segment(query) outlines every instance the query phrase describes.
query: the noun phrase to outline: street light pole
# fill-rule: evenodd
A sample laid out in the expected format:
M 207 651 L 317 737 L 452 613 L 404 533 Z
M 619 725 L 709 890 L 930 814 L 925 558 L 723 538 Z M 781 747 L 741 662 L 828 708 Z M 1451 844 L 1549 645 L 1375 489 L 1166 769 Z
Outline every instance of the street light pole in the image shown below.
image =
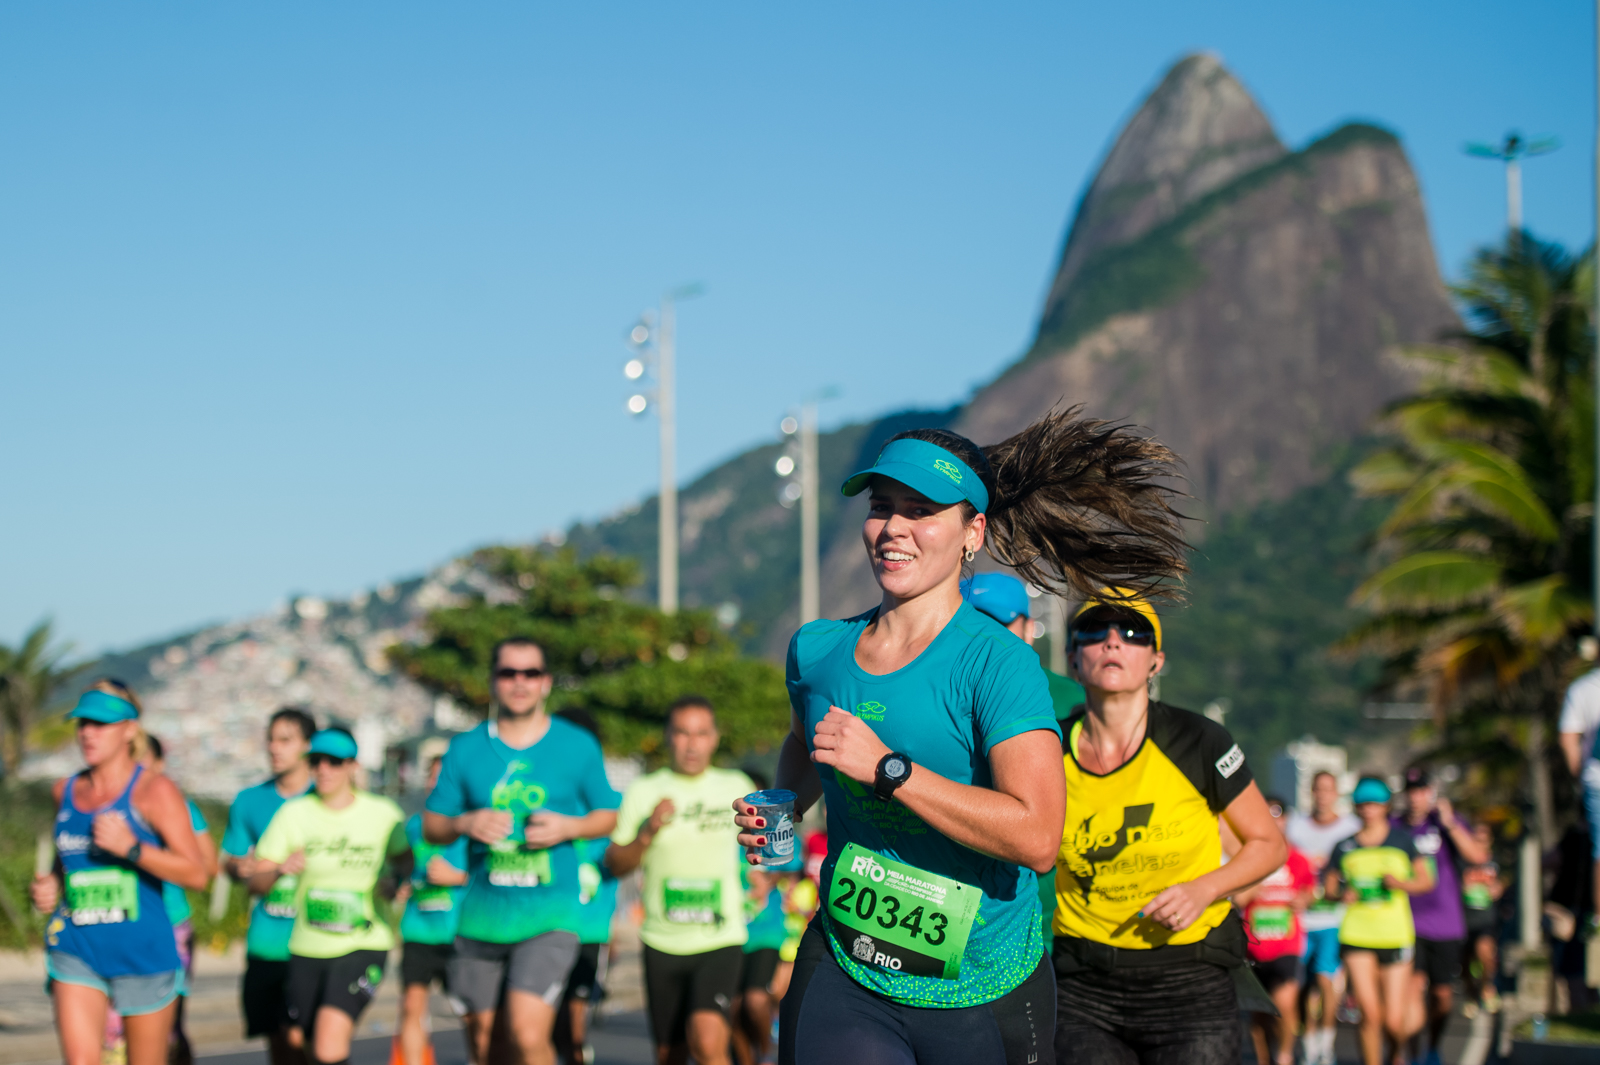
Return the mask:
M 1508 133 L 1501 145 L 1469 144 L 1465 149 L 1468 154 L 1502 161 L 1505 168 L 1507 224 L 1510 240 L 1518 241 L 1523 228 L 1520 159 L 1553 152 L 1560 144 L 1556 138 L 1546 137 L 1526 142 L 1517 132 Z
M 804 625 L 820 617 L 820 546 L 817 456 L 817 401 L 809 401 L 802 406 L 799 433 L 800 440 L 801 534 L 801 575 L 800 624 Z
M 658 528 L 658 605 L 663 614 L 674 615 L 678 608 L 678 506 L 675 473 L 675 317 L 674 294 L 668 292 L 661 300 L 659 331 L 657 335 L 657 373 L 660 473 Z

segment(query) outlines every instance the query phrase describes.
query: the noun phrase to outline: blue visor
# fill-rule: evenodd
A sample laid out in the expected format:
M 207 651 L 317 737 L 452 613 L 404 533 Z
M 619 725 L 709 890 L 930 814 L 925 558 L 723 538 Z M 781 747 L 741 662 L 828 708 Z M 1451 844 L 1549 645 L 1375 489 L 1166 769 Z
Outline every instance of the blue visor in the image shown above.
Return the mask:
M 139 718 L 138 709 L 129 701 L 100 690 L 96 689 L 84 693 L 68 716 L 68 718 L 86 720 L 101 723 L 111 723 Z
M 1359 805 L 1369 803 L 1388 804 L 1393 796 L 1390 789 L 1383 781 L 1372 778 L 1368 778 L 1360 781 L 1354 791 L 1352 798 L 1352 804 Z
M 961 594 L 972 606 L 1007 626 L 1018 617 L 1030 617 L 1030 606 L 1026 586 L 1021 580 L 1009 574 L 997 572 L 979 573 L 960 583 Z
M 343 759 L 355 759 L 358 752 L 356 743 L 350 734 L 341 729 L 325 729 L 317 732 L 312 738 L 309 750 L 309 754 L 320 754 Z
M 985 512 L 989 503 L 988 493 L 981 480 L 969 466 L 951 452 L 927 441 L 912 439 L 898 439 L 885 446 L 872 467 L 855 473 L 844 482 L 841 491 L 846 496 L 855 496 L 867 488 L 873 475 L 884 476 L 903 483 L 932 502 L 951 505 L 966 499 L 979 512 Z

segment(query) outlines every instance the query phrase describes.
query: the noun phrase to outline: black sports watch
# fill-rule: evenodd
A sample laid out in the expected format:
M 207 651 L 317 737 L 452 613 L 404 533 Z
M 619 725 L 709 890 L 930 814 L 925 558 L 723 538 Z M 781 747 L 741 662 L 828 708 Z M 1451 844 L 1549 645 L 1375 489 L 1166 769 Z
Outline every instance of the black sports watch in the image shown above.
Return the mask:
M 879 800 L 886 802 L 891 800 L 896 790 L 908 780 L 913 768 L 913 763 L 908 755 L 898 752 L 890 752 L 882 757 L 877 765 L 874 786 L 875 794 Z
M 131 864 L 137 864 L 142 854 L 142 842 L 136 840 L 132 847 L 128 850 L 124 856 L 125 861 Z

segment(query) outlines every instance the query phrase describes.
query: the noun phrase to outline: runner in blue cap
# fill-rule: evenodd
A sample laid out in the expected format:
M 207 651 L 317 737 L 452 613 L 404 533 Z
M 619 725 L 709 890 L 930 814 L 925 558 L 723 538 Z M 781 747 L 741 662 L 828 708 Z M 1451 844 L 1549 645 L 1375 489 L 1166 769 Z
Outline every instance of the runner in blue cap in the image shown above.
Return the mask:
M 821 912 L 807 931 L 780 1014 L 780 1061 L 817 1065 L 1051 1062 L 1055 987 L 1041 942 L 1036 871 L 1051 870 L 1061 838 L 1065 801 L 1058 729 L 1043 671 L 1033 650 L 961 598 L 962 569 L 983 549 L 1039 588 L 1083 598 L 1107 584 L 1153 594 L 1184 572 L 1184 545 L 1161 478 L 1171 476 L 1176 456 L 1159 444 L 1103 422 L 1079 420 L 1070 412 L 1055 412 L 999 445 L 984 450 L 948 430 L 914 430 L 891 439 L 873 465 L 845 481 L 845 495 L 870 494 L 862 539 L 882 596 L 878 608 L 851 619 L 808 623 L 790 642 L 787 670 L 793 724 L 780 755 L 776 786 L 798 793 L 797 813 L 826 796 L 829 844 Z M 741 847 L 762 847 L 764 821 L 743 801 L 735 804 Z
M 184 797 L 168 777 L 143 770 L 146 742 L 136 695 L 119 681 L 101 680 L 84 693 L 68 716 L 76 722 L 78 744 L 86 769 L 54 785 L 59 812 L 53 825 L 57 860 L 52 873 L 36 875 L 30 889 L 34 907 L 51 915 L 45 931 L 48 980 L 63 1059 L 69 1065 L 99 1065 L 108 1008 L 123 1015 L 128 1065 L 159 1065 L 166 1061 L 176 1001 L 184 989 L 184 973 L 163 899 L 163 881 L 200 891 L 208 878 Z

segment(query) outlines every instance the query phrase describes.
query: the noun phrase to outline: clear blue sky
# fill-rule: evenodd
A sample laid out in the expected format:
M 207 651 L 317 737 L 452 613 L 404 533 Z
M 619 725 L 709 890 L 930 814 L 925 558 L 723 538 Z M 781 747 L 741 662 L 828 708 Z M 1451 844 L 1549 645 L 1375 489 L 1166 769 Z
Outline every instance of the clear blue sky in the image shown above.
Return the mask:
M 1496 238 L 1504 217 L 1501 172 L 1460 147 L 1516 129 L 1562 136 L 1566 147 L 1526 168 L 1526 219 L 1537 232 L 1580 246 L 1593 234 L 1594 10 L 1586 2 L 1196 2 L 1103 4 L 389 3 L 141 4 L 15 2 L 0 6 L 0 337 L 0 642 L 47 613 L 87 652 L 268 608 L 292 591 L 338 595 L 426 568 L 479 543 L 530 537 L 632 503 L 654 488 L 655 423 L 625 416 L 622 331 L 666 287 L 703 280 L 710 291 L 680 315 L 683 478 L 773 434 L 786 407 L 811 389 L 839 385 L 829 422 L 962 399 L 1025 347 L 1072 208 L 1117 128 L 1170 63 L 1192 49 L 1217 50 L 1294 146 L 1352 117 L 1395 128 L 1420 172 L 1442 268 L 1453 273 L 1475 245 Z

